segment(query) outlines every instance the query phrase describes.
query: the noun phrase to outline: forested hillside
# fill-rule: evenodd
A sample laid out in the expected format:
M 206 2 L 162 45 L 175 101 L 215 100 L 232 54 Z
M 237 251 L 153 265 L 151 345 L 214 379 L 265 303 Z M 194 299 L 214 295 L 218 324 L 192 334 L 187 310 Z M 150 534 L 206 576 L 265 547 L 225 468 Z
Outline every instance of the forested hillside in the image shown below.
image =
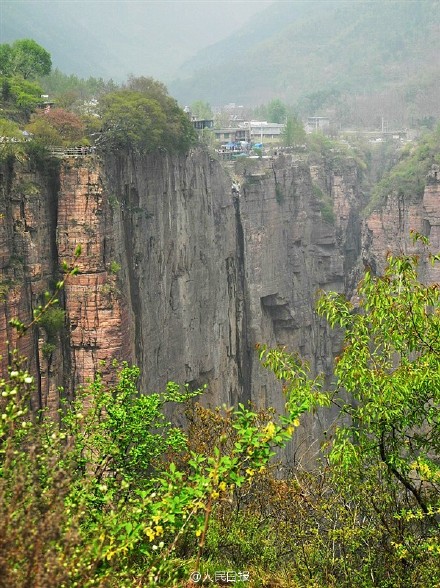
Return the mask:
M 196 98 L 203 98 L 215 104 L 232 101 L 247 104 L 260 104 L 273 97 L 279 97 L 291 104 L 296 103 L 305 114 L 313 114 L 330 107 L 349 122 L 357 119 L 365 108 L 366 96 L 370 111 L 365 118 L 372 120 L 374 110 L 389 110 L 394 116 L 396 123 L 419 117 L 439 114 L 438 95 L 440 36 L 440 6 L 438 0 L 372 2 L 365 0 L 350 2 L 336 0 L 312 2 L 280 2 L 268 8 L 237 34 L 201 52 L 182 69 L 182 78 L 171 85 L 172 91 L 181 101 L 187 103 Z

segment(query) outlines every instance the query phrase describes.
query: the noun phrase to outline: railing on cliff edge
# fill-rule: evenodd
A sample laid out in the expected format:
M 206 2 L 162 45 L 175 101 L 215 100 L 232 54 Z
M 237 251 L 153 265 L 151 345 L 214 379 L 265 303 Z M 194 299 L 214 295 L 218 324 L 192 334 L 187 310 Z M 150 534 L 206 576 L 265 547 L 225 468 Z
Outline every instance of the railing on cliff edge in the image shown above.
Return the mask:
M 92 155 L 96 153 L 96 148 L 93 146 L 66 147 L 57 147 L 53 146 L 49 148 L 52 155 L 57 157 L 72 156 L 79 157 L 83 156 Z

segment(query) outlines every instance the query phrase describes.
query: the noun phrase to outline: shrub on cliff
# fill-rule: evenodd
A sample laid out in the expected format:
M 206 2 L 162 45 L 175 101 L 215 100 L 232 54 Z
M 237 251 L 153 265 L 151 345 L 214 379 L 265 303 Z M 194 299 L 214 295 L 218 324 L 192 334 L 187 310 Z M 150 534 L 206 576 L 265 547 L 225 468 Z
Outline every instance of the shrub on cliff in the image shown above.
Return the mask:
M 16 76 L 14 77 L 1 76 L 0 81 L 2 102 L 2 106 L 5 114 L 10 118 L 22 122 L 26 122 L 30 114 L 41 101 L 42 88 L 36 83 Z

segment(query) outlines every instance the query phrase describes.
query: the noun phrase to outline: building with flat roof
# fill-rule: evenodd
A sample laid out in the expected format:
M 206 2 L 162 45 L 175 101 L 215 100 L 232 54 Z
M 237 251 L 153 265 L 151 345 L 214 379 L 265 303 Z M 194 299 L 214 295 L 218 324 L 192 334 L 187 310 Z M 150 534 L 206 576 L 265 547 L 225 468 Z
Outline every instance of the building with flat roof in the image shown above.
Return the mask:
M 196 130 L 213 129 L 214 125 L 214 120 L 212 119 L 198 119 L 194 117 L 192 117 L 191 121 L 193 125 L 193 126 Z
M 307 119 L 306 129 L 305 129 L 307 133 L 313 133 L 311 132 L 321 131 L 330 126 L 330 120 L 328 117 L 312 116 Z
M 249 136 L 251 141 L 264 143 L 265 140 L 272 140 L 281 138 L 285 125 L 283 124 L 267 122 L 268 121 L 248 121 L 239 126 L 248 130 Z
M 234 143 L 240 141 L 249 141 L 249 133 L 246 128 L 232 127 L 227 127 L 225 128 L 217 129 L 213 129 L 216 140 L 223 143 L 226 142 Z

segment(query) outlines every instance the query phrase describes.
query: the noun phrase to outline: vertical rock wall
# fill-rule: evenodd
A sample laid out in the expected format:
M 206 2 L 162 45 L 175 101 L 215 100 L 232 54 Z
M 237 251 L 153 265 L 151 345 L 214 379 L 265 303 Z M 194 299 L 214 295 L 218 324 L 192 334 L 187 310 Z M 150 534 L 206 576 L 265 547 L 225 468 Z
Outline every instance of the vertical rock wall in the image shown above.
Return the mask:
M 17 333 L 9 324 L 10 319 L 18 318 L 27 326 L 32 322 L 34 309 L 44 301 L 44 292 L 53 287 L 58 271 L 58 260 L 56 236 L 59 178 L 59 171 L 56 163 L 43 169 L 29 163 L 21 164 L 10 159 L 2 165 L 0 172 L 0 339 L 0 352 L 2 359 L 2 370 L 6 369 L 9 359 L 7 351 L 17 346 L 21 354 L 27 358 L 27 366 L 36 377 L 36 388 L 31 401 L 34 410 L 47 406 L 54 411 L 58 406 L 58 386 L 66 386 L 68 378 L 66 341 L 59 334 L 57 348 L 47 357 L 43 355 L 42 350 L 45 340 L 44 331 L 35 327 L 29 328 L 23 337 L 18 338 Z
M 92 380 L 98 370 L 106 377 L 112 373 L 111 364 L 113 359 L 131 359 L 133 355 L 128 324 L 128 316 L 118 278 L 119 266 L 113 256 L 114 226 L 108 199 L 108 192 L 104 189 L 100 166 L 94 157 L 72 158 L 63 159 L 61 163 L 56 236 L 59 259 L 77 267 L 80 274 L 68 278 L 65 288 L 65 306 L 68 322 L 70 350 L 70 375 L 72 388 Z M 79 245 L 82 251 L 78 259 L 74 261 L 74 252 Z
M 408 242 L 409 227 L 429 234 L 434 247 L 440 247 L 439 170 L 433 167 L 423 198 L 406 204 L 392 194 L 381 211 L 372 213 L 362 226 L 359 214 L 363 204 L 359 171 L 353 159 L 331 164 L 318 161 L 310 165 L 302 158 L 284 154 L 273 160 L 248 161 L 237 180 L 240 184 L 240 194 L 231 192 L 232 180 L 221 164 L 202 152 L 193 152 L 187 156 L 169 157 L 165 155 L 105 157 L 65 157 L 58 166 L 41 172 L 27 165 L 4 165 L 0 177 L 2 213 L 0 220 L 0 338 L 4 367 L 7 361 L 7 340 L 15 340 L 7 321 L 15 315 L 29 323 L 42 294 L 58 280 L 61 261 L 72 263 L 75 247 L 82 245 L 78 276 L 69 278 L 60 302 L 66 311 L 66 322 L 51 353 L 47 353 L 47 334 L 42 328 L 32 327 L 19 344 L 38 380 L 32 406 L 58 408 L 59 385 L 69 393 L 92 377 L 98 369 L 110 379 L 112 358 L 134 361 L 142 368 L 141 390 L 146 393 L 159 390 L 171 379 L 197 387 L 208 384 L 205 402 L 211 405 L 249 400 L 282 409 L 283 399 L 279 383 L 259 365 L 255 344 L 284 345 L 306 357 L 314 370 L 330 373 L 334 356 L 339 350 L 342 338 L 313 312 L 319 289 L 352 293 L 362 262 L 380 271 L 386 250 Z M 333 419 L 329 412 L 322 423 L 309 417 L 290 456 L 315 450 L 314 442 Z M 426 280 L 440 280 L 430 267 L 424 267 Z
M 344 165 L 330 169 L 321 164 L 310 167 L 303 159 L 286 155 L 271 161 L 263 161 L 257 169 L 246 172 L 240 196 L 237 202 L 244 238 L 244 268 L 246 288 L 248 356 L 250 397 L 258 405 L 270 405 L 282 411 L 284 402 L 280 387 L 271 374 L 262 368 L 253 349 L 256 343 L 264 343 L 272 347 L 280 345 L 297 352 L 309 362 L 313 370 L 330 373 L 334 357 L 340 348 L 341 341 L 338 333 L 330 330 L 325 322 L 319 318 L 313 308 L 320 290 L 334 290 L 349 294 L 360 245 L 359 210 L 361 206 L 360 180 L 355 162 L 348 159 Z M 318 449 L 313 444 L 334 417 L 326 412 L 321 423 L 317 418 L 308 418 L 296 438 L 296 445 L 291 448 L 291 459 Z
M 257 405 L 270 405 L 282 410 L 284 403 L 279 384 L 272 375 L 261 368 L 255 349 L 255 344 L 285 345 L 306 357 L 314 369 L 330 372 L 333 358 L 340 348 L 340 337 L 330 331 L 313 310 L 318 288 L 348 291 L 360 247 L 360 226 L 358 213 L 361 203 L 358 172 L 352 159 L 339 169 L 323 169 L 318 165 L 311 169 L 305 162 L 288 156 L 254 162 L 242 175 L 240 194 L 231 193 L 231 180 L 220 164 L 204 153 L 193 153 L 187 157 L 171 158 L 160 156 L 107 159 L 104 166 L 107 198 L 111 205 L 114 256 L 121 268 L 120 280 L 129 312 L 135 362 L 142 367 L 142 390 L 147 391 L 161 389 L 169 378 L 195 386 L 208 384 L 204 402 L 213 405 L 251 400 Z M 317 423 L 311 419 L 304 429 L 300 442 L 306 445 L 326 423 Z
M 114 255 L 121 267 L 120 278 L 130 314 L 130 326 L 136 362 L 142 367 L 142 390 L 149 391 L 161 389 L 169 379 L 188 383 L 193 387 L 209 384 L 206 400 L 211 403 L 235 401 L 240 393 L 238 367 L 242 352 L 243 327 L 236 301 L 241 296 L 236 255 L 236 225 L 229 180 L 219 165 L 203 153 L 193 153 L 186 157 L 172 158 L 157 156 L 108 159 L 105 163 L 106 183 L 111 203 L 114 237 Z
M 428 175 L 424 193 L 420 196 L 415 195 L 412 200 L 406 201 L 396 193 L 390 194 L 382 206 L 370 214 L 363 225 L 362 238 L 362 250 L 361 255 L 364 264 L 370 267 L 377 273 L 381 273 L 385 263 L 387 251 L 400 252 L 411 254 L 421 252 L 422 246 L 418 243 L 413 245 L 408 237 L 411 229 L 429 237 L 433 251 L 440 251 L 440 166 L 433 165 Z M 420 268 L 420 278 L 428 283 L 440 282 L 440 268 L 425 262 Z

